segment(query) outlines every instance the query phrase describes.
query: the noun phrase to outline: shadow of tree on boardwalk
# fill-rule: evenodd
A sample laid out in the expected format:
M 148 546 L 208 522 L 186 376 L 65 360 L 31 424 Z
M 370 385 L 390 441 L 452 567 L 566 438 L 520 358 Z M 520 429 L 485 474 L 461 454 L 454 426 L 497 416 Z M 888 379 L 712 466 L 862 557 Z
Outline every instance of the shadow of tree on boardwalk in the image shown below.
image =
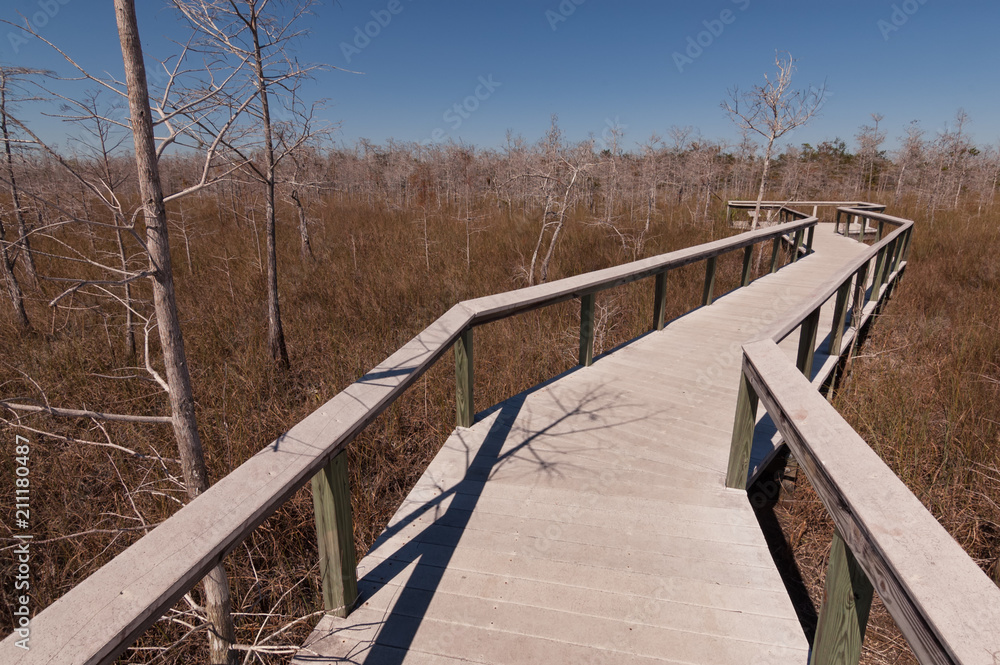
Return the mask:
M 559 412 L 543 419 L 539 428 L 517 421 L 528 396 L 575 372 L 577 368 L 511 398 L 480 414 L 478 423 L 494 418 L 480 445 L 472 430 L 458 430 L 448 443 L 454 445 L 457 440 L 465 449 L 465 458 L 459 465 L 460 480 L 427 485 L 423 491 L 436 494 L 416 502 L 406 501 L 402 507 L 412 506 L 412 510 L 404 516 L 393 520 L 371 547 L 377 564 L 366 572 L 359 567 L 359 606 L 388 585 L 408 568 L 414 566 L 404 583 L 399 586 L 392 607 L 378 624 L 347 622 L 327 636 L 339 635 L 351 641 L 350 634 L 377 632 L 373 641 L 361 642 L 352 653 L 335 660 L 327 656 L 312 656 L 300 651 L 295 662 L 337 662 L 394 664 L 402 662 L 416 635 L 489 481 L 502 469 L 509 469 L 515 461 L 525 465 L 525 476 L 539 473 L 549 477 L 559 477 L 567 466 L 574 466 L 566 451 L 539 450 L 536 444 L 541 438 L 551 439 L 607 429 L 643 419 L 639 417 L 610 418 L 612 410 L 633 407 L 619 396 L 592 391 L 567 399 L 552 395 L 551 407 Z M 432 522 L 414 537 L 380 561 L 377 557 L 379 547 L 391 539 L 405 536 L 405 529 L 422 519 Z M 439 638 L 444 643 L 460 639 L 464 627 L 451 623 Z

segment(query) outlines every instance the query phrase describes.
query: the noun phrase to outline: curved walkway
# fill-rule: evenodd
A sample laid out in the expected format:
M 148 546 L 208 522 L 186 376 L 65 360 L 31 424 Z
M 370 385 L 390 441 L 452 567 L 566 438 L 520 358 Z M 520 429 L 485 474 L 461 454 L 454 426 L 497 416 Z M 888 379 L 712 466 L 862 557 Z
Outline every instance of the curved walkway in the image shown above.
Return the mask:
M 666 327 L 483 413 L 473 427 L 455 430 L 359 567 L 360 603 L 347 619 L 325 616 L 293 662 L 298 663 L 680 663 L 805 663 L 809 647 L 745 492 L 724 488 L 742 359 L 740 345 L 754 339 L 782 313 L 801 303 L 867 247 L 835 234 L 830 223 L 817 225 L 812 254 L 671 323 Z M 766 435 L 756 442 L 751 472 L 770 452 Z M 782 344 L 794 361 L 797 332 Z M 819 330 L 829 330 L 832 312 L 826 312 Z M 820 354 L 813 365 L 819 373 L 826 367 Z

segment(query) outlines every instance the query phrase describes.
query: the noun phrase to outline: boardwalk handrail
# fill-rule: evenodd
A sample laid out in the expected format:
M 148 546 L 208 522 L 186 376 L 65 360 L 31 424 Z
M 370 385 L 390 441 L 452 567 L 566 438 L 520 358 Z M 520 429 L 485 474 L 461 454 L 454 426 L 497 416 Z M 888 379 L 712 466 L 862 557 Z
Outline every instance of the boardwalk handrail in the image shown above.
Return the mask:
M 1000 663 L 1000 591 L 907 487 L 809 382 L 820 307 L 834 299 L 834 321 L 828 344 L 829 355 L 837 358 L 853 352 L 857 329 L 848 341 L 844 328 L 861 326 L 861 311 L 878 308 L 904 270 L 914 222 L 857 207 L 842 208 L 838 212 L 878 223 L 880 238 L 885 224 L 896 227 L 816 293 L 807 304 L 776 324 L 763 338 L 743 346 L 743 366 L 727 486 L 740 487 L 745 481 L 756 406 L 759 399 L 818 494 L 836 526 L 826 583 L 826 591 L 810 663 L 858 663 L 874 586 L 921 663 Z M 797 328 L 801 329 L 798 361 L 794 366 L 777 344 Z M 854 291 L 854 321 L 848 322 L 848 299 Z M 876 263 L 868 297 L 869 265 Z
M 592 356 L 594 293 L 651 276 L 656 279 L 653 328 L 664 327 L 666 272 L 700 261 L 707 261 L 702 304 L 712 303 L 717 257 L 744 248 L 741 287 L 750 283 L 752 247 L 773 240 L 771 271 L 777 269 L 778 249 L 786 234 L 794 234 L 792 261 L 797 260 L 804 232 L 815 228 L 817 218 L 794 212 L 795 221 L 544 284 L 461 302 L 450 309 L 405 345 L 199 496 L 31 619 L 31 651 L 14 648 L 18 633 L 12 633 L 0 645 L 8 664 L 56 663 L 60 665 L 110 663 L 259 525 L 312 478 L 326 609 L 345 615 L 356 598 L 349 589 L 357 582 L 350 525 L 350 505 L 342 456 L 347 445 L 453 345 L 456 350 L 458 424 L 469 425 L 472 420 L 472 327 L 575 298 L 581 298 L 581 362 L 588 365 Z

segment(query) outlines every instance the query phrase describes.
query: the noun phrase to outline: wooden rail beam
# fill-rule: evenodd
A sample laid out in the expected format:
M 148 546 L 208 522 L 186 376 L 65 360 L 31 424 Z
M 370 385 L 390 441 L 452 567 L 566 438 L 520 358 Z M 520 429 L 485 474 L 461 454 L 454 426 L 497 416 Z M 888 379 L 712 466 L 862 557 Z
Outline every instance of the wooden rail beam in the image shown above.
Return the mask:
M 744 345 L 744 373 L 833 520 L 840 537 L 872 583 L 921 664 L 991 663 L 1000 652 L 1000 635 L 992 628 L 1000 625 L 1000 590 L 875 452 L 789 362 L 785 352 L 769 339 Z M 845 564 L 850 586 L 840 583 L 828 585 L 827 598 L 832 590 L 849 588 L 858 596 L 854 604 L 860 609 L 867 594 L 851 572 L 852 563 L 841 557 L 830 555 L 838 567 Z M 829 600 L 827 604 L 847 605 L 846 597 L 843 601 Z M 838 623 L 847 627 L 843 612 Z M 835 572 L 834 580 L 845 576 Z

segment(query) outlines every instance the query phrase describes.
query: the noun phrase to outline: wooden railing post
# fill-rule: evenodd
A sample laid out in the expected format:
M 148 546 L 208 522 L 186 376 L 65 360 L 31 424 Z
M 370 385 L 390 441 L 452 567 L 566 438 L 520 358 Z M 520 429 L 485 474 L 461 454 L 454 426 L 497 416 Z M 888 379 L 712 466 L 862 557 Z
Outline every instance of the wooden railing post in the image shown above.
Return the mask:
M 897 238 L 893 260 L 892 267 L 890 271 L 890 274 L 898 271 L 902 261 L 902 257 L 906 240 L 906 234 L 904 233 Z
M 855 295 L 853 308 L 857 319 L 854 323 L 855 328 L 860 328 L 860 320 L 868 300 L 867 289 L 868 273 L 871 261 L 869 260 L 863 264 L 856 274 Z
M 665 325 L 666 301 L 666 288 L 667 272 L 665 271 L 655 275 L 654 301 L 653 322 L 653 329 L 658 331 L 663 329 Z
M 585 366 L 590 366 L 593 361 L 594 338 L 595 332 L 594 326 L 595 312 L 595 294 L 592 293 L 581 296 L 580 333 L 579 364 Z
M 880 220 L 879 219 L 877 229 L 877 235 L 876 242 L 881 241 L 883 237 L 884 231 L 884 221 Z
M 831 331 L 831 340 L 829 350 L 831 355 L 840 357 L 843 335 L 845 326 L 850 294 L 852 283 L 852 279 L 848 278 L 840 287 L 837 292 L 835 304 L 834 315 Z
M 458 427 L 471 427 L 474 419 L 474 374 L 473 351 L 473 330 L 470 326 L 464 330 L 454 344 L 456 364 L 456 410 Z
M 773 242 L 770 273 L 775 273 L 778 269 L 780 253 L 781 236 L 775 238 Z
M 745 248 L 744 253 L 741 278 L 741 288 L 749 285 L 751 278 L 752 258 L 754 245 L 750 245 Z
M 907 261 L 911 247 L 913 227 L 911 226 L 906 233 L 906 240 L 904 252 L 902 256 L 902 261 Z
M 746 485 L 758 404 L 758 395 L 749 381 L 744 368 L 740 375 L 740 384 L 732 438 L 730 455 L 726 479 L 726 487 L 736 489 L 746 490 Z
M 855 665 L 859 662 L 873 595 L 873 587 L 838 531 L 834 532 L 825 585 L 824 598 L 810 658 L 809 665 Z
M 703 293 L 702 304 L 705 306 L 711 305 L 714 299 L 714 288 L 716 275 L 717 257 L 713 257 L 707 259 L 706 269 L 706 273 Z
M 803 236 L 803 231 L 804 230 L 800 229 L 795 232 L 794 239 L 793 253 L 792 257 L 791 262 L 797 262 L 799 258 L 799 249 L 802 244 Z
M 806 378 L 811 380 L 811 376 L 821 308 L 817 308 L 808 316 L 803 321 L 801 325 L 796 365 Z
M 816 226 L 810 226 L 807 232 L 806 249 L 806 255 L 812 253 L 813 249 L 813 245 Z
M 876 259 L 876 264 L 873 276 L 873 282 L 870 299 L 879 302 L 880 293 L 886 260 L 886 251 L 889 247 L 884 247 L 878 251 Z
M 356 564 L 348 470 L 348 454 L 342 449 L 312 480 L 312 488 L 324 607 L 328 612 L 342 618 L 347 617 L 358 597 Z

